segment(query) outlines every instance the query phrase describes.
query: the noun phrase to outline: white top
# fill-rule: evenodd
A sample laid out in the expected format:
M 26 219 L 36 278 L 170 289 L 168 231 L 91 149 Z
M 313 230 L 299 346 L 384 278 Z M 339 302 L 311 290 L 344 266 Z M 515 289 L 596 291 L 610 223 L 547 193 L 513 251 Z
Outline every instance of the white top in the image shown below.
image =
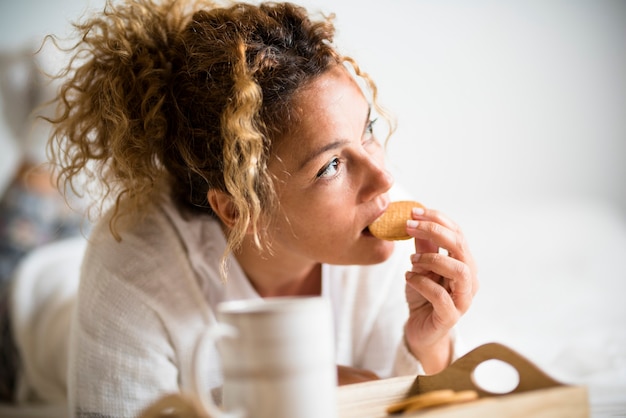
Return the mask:
M 228 281 L 220 280 L 219 265 L 226 242 L 218 223 L 208 215 L 186 215 L 167 203 L 155 207 L 144 219 L 121 231 L 122 241 L 118 242 L 111 236 L 106 218 L 93 230 L 85 254 L 71 332 L 68 385 L 69 409 L 76 417 L 96 416 L 119 417 L 133 416 L 164 393 L 189 390 L 193 387 L 190 369 L 193 350 L 202 330 L 212 323 L 217 303 L 228 300 L 259 297 L 235 261 L 231 258 Z M 404 272 L 410 267 L 409 255 L 414 251 L 412 241 L 397 242 L 393 256 L 384 263 L 371 266 L 322 266 L 322 296 L 329 298 L 333 310 L 337 364 L 372 370 L 381 377 L 423 373 L 420 365 L 403 344 L 403 328 L 408 312 L 405 296 Z M 217 351 L 211 346 L 206 356 L 206 389 L 222 385 Z

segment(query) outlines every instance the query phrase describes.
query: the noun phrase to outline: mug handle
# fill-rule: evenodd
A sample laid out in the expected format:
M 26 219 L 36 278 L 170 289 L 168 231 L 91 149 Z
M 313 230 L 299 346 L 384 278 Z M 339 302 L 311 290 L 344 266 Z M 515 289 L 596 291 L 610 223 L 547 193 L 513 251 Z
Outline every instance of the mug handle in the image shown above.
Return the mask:
M 223 338 L 238 338 L 238 332 L 236 328 L 230 325 L 222 323 L 216 323 L 211 326 L 201 333 L 196 343 L 193 354 L 192 363 L 193 389 L 202 407 L 209 416 L 213 418 L 244 418 L 246 414 L 243 410 L 237 410 L 230 412 L 226 412 L 216 405 L 211 395 L 201 388 L 201 381 L 199 372 L 203 354 L 205 346 L 209 343 L 215 344 L 219 340 Z

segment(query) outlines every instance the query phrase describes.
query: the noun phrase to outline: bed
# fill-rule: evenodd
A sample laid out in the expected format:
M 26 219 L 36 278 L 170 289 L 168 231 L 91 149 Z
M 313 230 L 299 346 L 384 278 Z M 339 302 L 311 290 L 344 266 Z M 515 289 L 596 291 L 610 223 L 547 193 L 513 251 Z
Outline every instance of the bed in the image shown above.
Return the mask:
M 488 211 L 467 215 L 467 232 L 478 262 L 482 287 L 471 309 L 460 323 L 465 344 L 470 348 L 489 341 L 501 342 L 521 353 L 553 377 L 565 383 L 584 385 L 588 387 L 592 417 L 607 417 L 626 416 L 626 305 L 623 298 L 626 293 L 626 268 L 623 263 L 626 252 L 626 215 L 611 205 L 588 200 L 567 200 L 528 204 L 493 204 Z

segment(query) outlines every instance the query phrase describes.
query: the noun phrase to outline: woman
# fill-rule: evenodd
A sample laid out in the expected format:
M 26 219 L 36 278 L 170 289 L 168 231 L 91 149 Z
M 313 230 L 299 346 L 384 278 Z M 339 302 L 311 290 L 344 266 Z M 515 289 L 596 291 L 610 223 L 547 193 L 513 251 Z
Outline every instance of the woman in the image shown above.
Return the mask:
M 72 184 L 85 177 L 94 179 L 111 207 L 92 232 L 84 260 L 72 336 L 69 394 L 71 410 L 78 416 L 132 416 L 165 393 L 190 388 L 189 360 L 196 339 L 212 320 L 217 303 L 230 299 L 296 295 L 321 295 L 330 299 L 335 321 L 339 383 L 347 383 L 380 376 L 439 372 L 455 357 L 451 329 L 468 308 L 477 289 L 476 268 L 459 227 L 435 210 L 415 210 L 406 230 L 415 239 L 398 245 L 372 237 L 367 228 L 396 196 L 392 178 L 385 169 L 383 151 L 372 129 L 377 108 L 375 85 L 350 58 L 340 55 L 332 44 L 334 31 L 331 20 L 311 21 L 304 9 L 290 4 L 233 5 L 224 8 L 209 2 L 129 0 L 77 26 L 82 36 L 74 51 L 77 58 L 59 97 L 60 110 L 50 147 L 62 181 Z M 210 352 L 206 375 L 208 388 L 221 386 L 217 352 Z M 439 247 L 449 250 L 447 256 L 438 254 Z M 356 81 L 365 81 L 365 94 Z

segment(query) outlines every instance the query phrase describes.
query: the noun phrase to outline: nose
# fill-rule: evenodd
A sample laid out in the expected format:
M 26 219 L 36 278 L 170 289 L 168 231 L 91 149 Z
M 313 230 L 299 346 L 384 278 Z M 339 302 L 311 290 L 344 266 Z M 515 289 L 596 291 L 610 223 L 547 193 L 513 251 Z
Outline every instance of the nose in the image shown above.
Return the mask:
M 371 155 L 366 155 L 363 159 L 363 171 L 362 182 L 360 190 L 361 201 L 369 201 L 388 191 L 392 186 L 394 182 L 393 176 L 385 169 L 383 161 L 377 159 Z

